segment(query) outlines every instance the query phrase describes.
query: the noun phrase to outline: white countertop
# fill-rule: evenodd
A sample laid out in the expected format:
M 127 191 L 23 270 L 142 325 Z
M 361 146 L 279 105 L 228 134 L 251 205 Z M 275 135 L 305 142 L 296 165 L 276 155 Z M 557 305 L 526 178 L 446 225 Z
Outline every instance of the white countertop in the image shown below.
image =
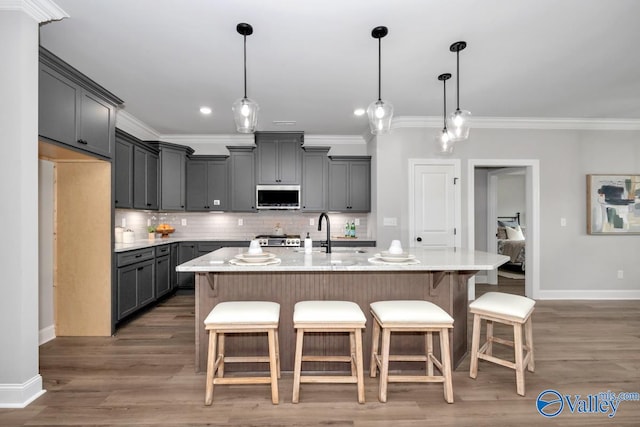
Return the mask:
M 276 254 L 281 263 L 266 265 L 235 265 L 230 263 L 237 255 L 246 253 L 247 248 L 224 248 L 199 257 L 178 266 L 176 271 L 183 272 L 272 272 L 295 271 L 447 271 L 492 270 L 510 260 L 507 256 L 485 252 L 458 248 L 439 248 L 435 249 L 419 248 L 411 248 L 406 251 L 414 256 L 418 263 L 410 264 L 372 262 L 368 260 L 387 248 L 368 247 L 364 248 L 346 248 L 334 248 L 331 254 L 316 251 L 311 254 L 285 248 L 269 248 L 264 251 Z M 357 254 L 356 250 L 365 251 Z

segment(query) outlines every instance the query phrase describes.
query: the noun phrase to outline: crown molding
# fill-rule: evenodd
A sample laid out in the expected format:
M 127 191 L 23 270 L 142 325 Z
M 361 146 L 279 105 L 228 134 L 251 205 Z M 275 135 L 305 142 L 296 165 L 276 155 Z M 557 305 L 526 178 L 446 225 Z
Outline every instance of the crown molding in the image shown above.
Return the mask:
M 197 144 L 209 144 L 232 145 L 253 145 L 255 140 L 253 134 L 162 134 L 158 136 L 160 140 L 184 145 Z
M 116 127 L 132 135 L 141 140 L 159 140 L 160 136 L 159 132 L 152 128 L 121 108 L 116 115 Z
M 0 11 L 20 11 L 25 13 L 39 23 L 58 20 L 69 17 L 69 15 L 61 8 L 51 0 L 0 0 Z
M 640 130 L 640 119 L 592 119 L 570 118 L 541 118 L 507 117 L 472 117 L 472 128 L 485 129 L 528 129 L 551 130 Z M 393 119 L 391 129 L 404 128 L 439 128 L 443 125 L 442 118 L 433 117 L 407 116 L 402 116 Z
M 330 144 L 331 145 L 366 145 L 367 141 L 365 140 L 363 136 L 341 135 L 305 135 L 304 146 L 318 146 Z

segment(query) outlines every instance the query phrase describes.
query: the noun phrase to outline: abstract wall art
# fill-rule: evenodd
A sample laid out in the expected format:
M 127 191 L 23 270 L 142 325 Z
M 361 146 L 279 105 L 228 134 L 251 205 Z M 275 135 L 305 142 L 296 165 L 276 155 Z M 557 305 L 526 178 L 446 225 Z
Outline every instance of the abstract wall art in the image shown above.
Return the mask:
M 589 174 L 587 178 L 587 234 L 640 234 L 640 175 L 611 175 Z

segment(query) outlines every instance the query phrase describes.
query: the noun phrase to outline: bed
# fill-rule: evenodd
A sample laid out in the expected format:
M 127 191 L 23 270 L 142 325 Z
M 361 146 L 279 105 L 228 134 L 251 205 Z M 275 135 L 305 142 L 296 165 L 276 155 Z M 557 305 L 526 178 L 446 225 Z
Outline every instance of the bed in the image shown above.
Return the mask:
M 520 222 L 520 213 L 516 212 L 515 216 L 502 216 L 497 218 L 497 253 L 508 256 L 510 260 L 507 264 L 518 267 L 524 272 L 526 263 L 525 254 L 525 239 Z

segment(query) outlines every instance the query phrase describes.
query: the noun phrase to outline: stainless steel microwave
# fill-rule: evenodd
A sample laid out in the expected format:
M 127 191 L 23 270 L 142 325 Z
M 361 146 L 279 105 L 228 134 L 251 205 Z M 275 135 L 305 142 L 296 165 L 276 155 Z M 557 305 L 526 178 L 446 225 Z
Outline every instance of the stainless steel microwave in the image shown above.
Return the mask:
M 301 196 L 300 185 L 256 185 L 256 203 L 257 209 L 272 209 L 277 210 L 296 209 L 300 209 L 301 201 Z

